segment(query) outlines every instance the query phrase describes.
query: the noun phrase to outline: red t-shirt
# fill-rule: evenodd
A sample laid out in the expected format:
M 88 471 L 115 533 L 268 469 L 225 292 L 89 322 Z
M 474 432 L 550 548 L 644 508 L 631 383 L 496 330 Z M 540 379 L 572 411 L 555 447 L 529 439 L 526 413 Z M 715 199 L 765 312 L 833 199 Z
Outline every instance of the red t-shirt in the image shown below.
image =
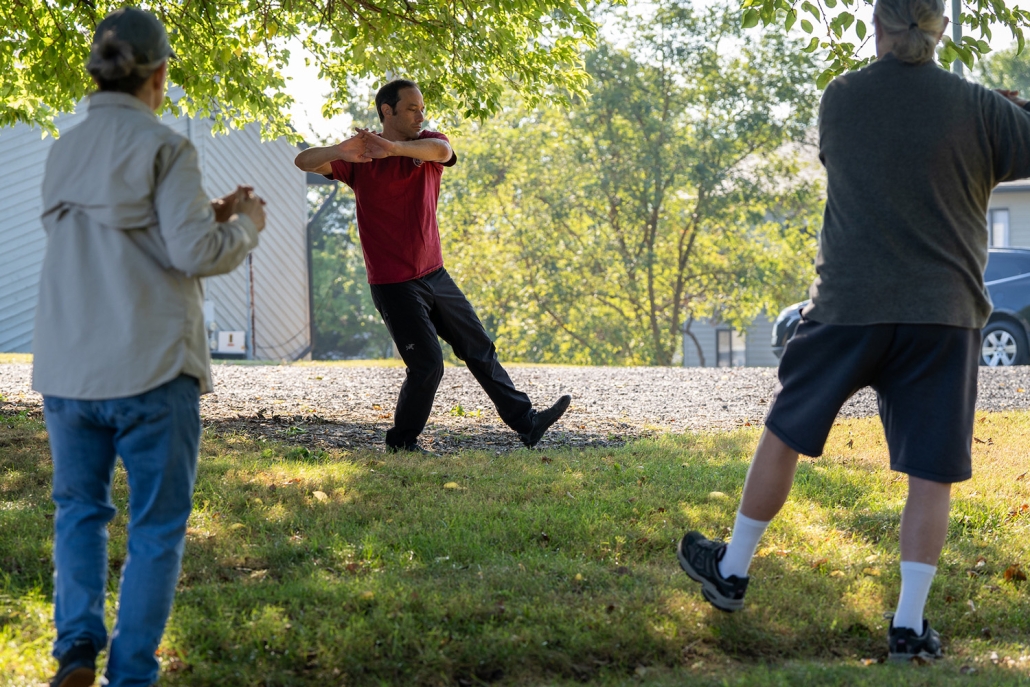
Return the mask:
M 354 163 L 338 160 L 332 162 L 332 178 L 346 183 L 355 192 L 358 229 L 370 285 L 397 283 L 419 278 L 442 267 L 443 261 L 436 212 L 443 167 L 456 164 L 457 156 L 453 155 L 446 163 L 430 162 L 399 156 L 377 159 L 367 163 Z M 444 133 L 421 131 L 418 139 L 432 138 L 448 141 Z

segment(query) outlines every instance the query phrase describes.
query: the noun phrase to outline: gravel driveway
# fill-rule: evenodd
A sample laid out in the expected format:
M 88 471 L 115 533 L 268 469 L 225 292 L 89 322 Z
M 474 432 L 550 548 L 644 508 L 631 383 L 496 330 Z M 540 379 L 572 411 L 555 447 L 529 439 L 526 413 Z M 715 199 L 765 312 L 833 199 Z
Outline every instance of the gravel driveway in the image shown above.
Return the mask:
M 761 423 L 776 385 L 775 368 L 636 368 L 540 366 L 510 366 L 509 371 L 517 386 L 527 392 L 538 407 L 549 405 L 564 392 L 574 396 L 571 409 L 540 445 L 606 445 L 665 431 L 722 429 Z M 203 397 L 202 414 L 207 425 L 230 430 L 241 423 L 261 432 L 319 446 L 358 447 L 381 446 L 383 433 L 391 425 L 392 411 L 405 372 L 402 367 L 333 365 L 214 365 L 215 393 Z M 517 437 L 501 423 L 487 397 L 465 367 L 447 367 L 423 441 L 440 452 L 470 447 L 503 450 L 519 447 Z M 998 411 L 1030 408 L 1030 368 L 981 368 L 978 409 Z M 38 407 L 42 399 L 30 389 L 30 364 L 1 364 L 0 393 L 6 401 L 0 407 Z M 876 415 L 875 396 L 865 389 L 850 400 L 841 415 L 852 417 Z

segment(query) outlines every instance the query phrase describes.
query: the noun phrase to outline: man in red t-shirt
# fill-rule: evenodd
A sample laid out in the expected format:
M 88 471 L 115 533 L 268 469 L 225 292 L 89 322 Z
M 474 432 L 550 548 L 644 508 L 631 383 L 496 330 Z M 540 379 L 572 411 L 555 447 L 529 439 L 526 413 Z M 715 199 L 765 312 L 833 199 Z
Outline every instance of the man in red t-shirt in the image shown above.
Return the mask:
M 364 130 L 335 146 L 307 148 L 296 157 L 297 167 L 345 182 L 355 192 L 358 229 L 373 299 L 408 369 L 400 392 L 393 426 L 386 435 L 388 449 L 421 451 L 416 441 L 426 424 L 443 371 L 443 358 L 438 336 L 450 344 L 492 400 L 502 420 L 517 433 L 524 444 L 532 447 L 569 406 L 571 398 L 565 394 L 551 407 L 537 413 L 527 395 L 517 390 L 496 357 L 495 347 L 467 299 L 444 269 L 436 211 L 443 169 L 458 161 L 445 134 L 422 130 L 425 108 L 422 94 L 414 82 L 395 79 L 376 92 L 376 108 L 384 130 L 379 134 Z

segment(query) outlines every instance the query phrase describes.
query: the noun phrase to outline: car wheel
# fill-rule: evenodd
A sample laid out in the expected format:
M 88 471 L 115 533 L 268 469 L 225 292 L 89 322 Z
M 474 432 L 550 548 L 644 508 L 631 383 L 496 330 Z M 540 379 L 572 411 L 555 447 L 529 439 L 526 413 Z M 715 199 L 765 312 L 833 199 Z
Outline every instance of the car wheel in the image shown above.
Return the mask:
M 1019 326 L 1007 321 L 999 321 L 988 324 L 982 331 L 981 358 L 981 364 L 988 366 L 1002 366 L 1021 365 L 1027 363 L 1027 344 L 1025 334 Z

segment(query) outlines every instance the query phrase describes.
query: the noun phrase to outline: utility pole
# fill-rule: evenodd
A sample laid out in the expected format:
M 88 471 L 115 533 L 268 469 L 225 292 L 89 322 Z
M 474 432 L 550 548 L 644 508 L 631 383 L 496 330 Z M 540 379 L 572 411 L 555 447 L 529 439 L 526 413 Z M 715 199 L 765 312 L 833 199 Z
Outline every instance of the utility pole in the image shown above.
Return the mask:
M 952 14 L 951 23 L 953 30 L 953 40 L 956 45 L 960 45 L 962 36 L 962 26 L 960 21 L 961 9 L 961 0 L 952 0 Z M 952 68 L 955 73 L 961 76 L 963 73 L 963 64 L 960 59 L 956 59 L 952 64 Z

